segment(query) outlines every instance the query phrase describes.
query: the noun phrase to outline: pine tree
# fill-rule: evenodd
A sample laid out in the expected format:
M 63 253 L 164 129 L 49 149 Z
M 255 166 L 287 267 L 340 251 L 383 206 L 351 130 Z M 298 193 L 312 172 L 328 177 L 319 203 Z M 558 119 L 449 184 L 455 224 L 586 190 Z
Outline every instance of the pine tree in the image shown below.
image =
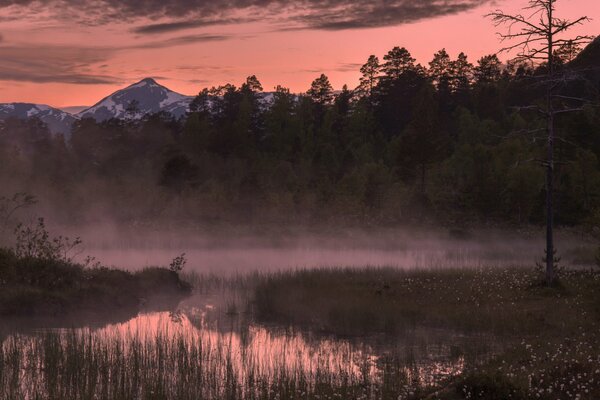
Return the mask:
M 307 92 L 308 96 L 316 103 L 322 105 L 326 105 L 331 103 L 333 99 L 333 88 L 329 81 L 328 77 L 324 74 L 321 74 L 321 76 L 313 81 L 310 88 Z
M 361 97 L 371 98 L 378 83 L 380 78 L 380 74 L 381 66 L 378 59 L 375 55 L 371 55 L 366 63 L 361 67 L 360 71 L 362 75 L 360 79 L 360 83 L 357 91 Z
M 406 48 L 395 47 L 387 53 L 384 57 L 385 64 L 384 62 L 381 69 L 385 75 L 386 79 L 393 80 L 399 79 L 401 75 L 407 71 L 412 71 L 416 69 L 415 60 Z
M 477 83 L 482 83 L 487 84 L 496 82 L 500 80 L 502 72 L 501 66 L 501 62 L 496 54 L 492 54 L 483 57 L 478 60 L 478 65 L 474 69 L 474 76 Z

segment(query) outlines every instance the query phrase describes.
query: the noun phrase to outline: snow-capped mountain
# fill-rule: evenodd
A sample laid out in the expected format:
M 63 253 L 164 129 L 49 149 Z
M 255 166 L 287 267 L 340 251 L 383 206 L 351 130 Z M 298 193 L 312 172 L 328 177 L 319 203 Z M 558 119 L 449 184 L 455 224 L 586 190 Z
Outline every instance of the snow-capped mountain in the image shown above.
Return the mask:
M 186 96 L 175 92 L 159 84 L 153 78 L 147 78 L 118 91 L 103 99 L 93 106 L 80 112 L 77 116 L 81 118 L 93 118 L 100 122 L 112 118 L 140 118 L 144 115 L 163 111 L 169 113 L 178 118 L 184 115 L 188 109 L 189 103 L 193 100 L 193 96 Z
M 36 117 L 46 123 L 52 133 L 70 136 L 72 124 L 80 118 L 92 118 L 99 122 L 113 118 L 122 119 L 128 118 L 140 119 L 146 115 L 159 112 L 166 112 L 177 118 L 184 117 L 194 97 L 180 94 L 169 89 L 159 84 L 152 78 L 146 78 L 137 83 L 115 92 L 91 107 L 81 110 L 81 107 L 69 107 L 61 110 L 45 105 L 22 103 L 12 103 L 0 104 L 0 120 L 12 117 L 23 119 Z M 258 94 L 259 101 L 262 107 L 269 108 L 274 98 L 274 93 L 265 92 Z
M 35 117 L 46 123 L 50 131 L 55 134 L 69 135 L 71 130 L 71 126 L 77 118 L 71 114 L 55 108 L 46 105 L 26 103 L 6 103 L 0 105 L 0 120 L 11 118 L 27 119 Z

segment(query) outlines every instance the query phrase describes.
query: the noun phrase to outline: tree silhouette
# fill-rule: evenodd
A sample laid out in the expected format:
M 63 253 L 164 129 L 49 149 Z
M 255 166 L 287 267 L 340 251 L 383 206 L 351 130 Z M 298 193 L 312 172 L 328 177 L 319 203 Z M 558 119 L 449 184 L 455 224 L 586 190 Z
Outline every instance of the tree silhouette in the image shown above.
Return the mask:
M 501 62 L 496 54 L 488 55 L 483 57 L 478 60 L 478 65 L 474 69 L 474 76 L 477 83 L 482 83 L 487 84 L 497 82 L 501 77 L 502 72 L 501 67 Z
M 553 284 L 555 279 L 555 253 L 553 228 L 554 224 L 554 211 L 553 198 L 554 194 L 555 144 L 556 135 L 555 130 L 555 119 L 557 115 L 570 111 L 583 110 L 579 107 L 571 108 L 557 108 L 557 90 L 566 79 L 565 75 L 557 73 L 555 54 L 556 48 L 564 45 L 575 46 L 589 42 L 592 38 L 588 36 L 577 36 L 572 39 L 563 39 L 560 35 L 573 27 L 588 21 L 588 17 L 583 16 L 573 20 L 562 19 L 555 16 L 555 4 L 558 0 L 529 0 L 527 5 L 524 9 L 528 16 L 524 16 L 520 14 L 509 14 L 499 11 L 489 14 L 496 26 L 509 25 L 508 33 L 500 34 L 501 40 L 513 42 L 501 50 L 506 51 L 519 50 L 516 59 L 534 64 L 543 62 L 546 72 L 542 77 L 542 82 L 545 87 L 545 104 L 542 108 L 536 105 L 527 108 L 540 112 L 546 119 L 547 145 L 547 151 L 546 160 L 542 163 L 546 168 L 546 252 L 545 260 L 546 266 L 546 282 L 549 286 Z
M 474 68 L 472 64 L 468 61 L 468 57 L 465 53 L 461 52 L 456 60 L 451 63 L 452 75 L 452 81 L 451 86 L 454 91 L 467 91 L 469 88 L 473 79 Z
M 262 92 L 263 88 L 260 82 L 256 76 L 252 75 L 247 78 L 245 83 L 241 86 L 242 91 L 249 90 L 247 91 L 256 92 Z
M 313 81 L 310 89 L 306 92 L 315 103 L 323 105 L 332 103 L 333 97 L 333 88 L 329 81 L 328 77 L 324 74 L 321 74 L 321 76 Z
M 450 89 L 453 72 L 453 64 L 449 55 L 445 49 L 440 49 L 434 56 L 433 60 L 429 64 L 429 75 L 440 92 L 449 91 Z
M 371 98 L 381 76 L 379 76 L 381 68 L 378 57 L 374 55 L 371 55 L 366 63 L 361 67 L 360 71 L 362 75 L 360 79 L 359 90 L 358 89 L 359 94 L 363 97 Z
M 406 48 L 395 47 L 387 53 L 383 58 L 385 62 L 382 66 L 382 70 L 385 74 L 387 79 L 396 80 L 405 72 L 409 70 L 416 70 L 415 60 Z

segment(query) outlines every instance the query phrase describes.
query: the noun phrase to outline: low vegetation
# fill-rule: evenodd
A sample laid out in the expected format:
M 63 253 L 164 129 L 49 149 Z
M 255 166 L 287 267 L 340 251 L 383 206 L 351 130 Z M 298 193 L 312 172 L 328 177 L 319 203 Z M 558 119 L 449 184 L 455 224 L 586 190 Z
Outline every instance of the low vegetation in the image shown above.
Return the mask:
M 519 269 L 491 269 L 457 270 L 403 271 L 391 269 L 336 270 L 328 269 L 287 272 L 265 277 L 255 288 L 254 305 L 258 318 L 264 322 L 285 323 L 342 335 L 393 334 L 423 326 L 461 332 L 480 332 L 491 336 L 501 350 L 492 361 L 481 365 L 471 365 L 451 387 L 432 398 L 479 398 L 484 399 L 533 398 L 552 399 L 583 398 L 594 399 L 600 397 L 600 273 L 596 271 L 563 271 L 559 284 L 553 288 L 544 287 L 540 273 Z
M 81 313 L 112 314 L 116 311 L 135 314 L 142 303 L 152 302 L 160 298 L 180 298 L 190 293 L 190 286 L 179 278 L 178 274 L 185 263 L 185 259 L 178 257 L 169 269 L 153 267 L 135 273 L 104 267 L 89 257 L 82 263 L 75 262 L 72 256 L 73 251 L 81 242 L 79 238 L 73 240 L 65 237 L 50 237 L 43 219 L 39 219 L 36 226 L 19 225 L 15 231 L 16 245 L 12 248 L 0 248 L 0 316 L 63 316 L 70 313 Z
M 230 313 L 231 303 L 223 300 L 221 307 L 172 314 L 173 323 L 160 330 L 154 321 L 150 330 L 109 329 L 44 331 L 25 335 L 8 335 L 0 347 L 0 397 L 8 399 L 177 399 L 468 399 L 597 399 L 600 395 L 600 273 L 596 271 L 563 271 L 558 286 L 547 288 L 538 272 L 521 269 L 447 269 L 427 270 L 363 269 L 324 269 L 219 278 L 186 274 L 184 278 L 198 282 L 199 296 L 222 291 L 233 296 L 238 312 Z M 165 277 L 155 270 L 131 276 L 129 282 L 151 281 Z M 214 313 L 228 327 L 208 325 L 206 312 Z M 171 274 L 186 262 L 178 257 L 171 266 Z
M 148 268 L 135 273 L 103 267 L 85 268 L 82 264 L 29 257 L 18 257 L 12 250 L 0 249 L 0 315 L 28 316 L 39 315 L 50 315 L 63 316 L 67 313 L 90 313 L 107 314 L 127 310 L 135 314 L 142 303 L 162 297 L 166 298 L 174 296 L 180 298 L 189 293 L 190 287 L 181 280 L 175 272 L 162 268 Z

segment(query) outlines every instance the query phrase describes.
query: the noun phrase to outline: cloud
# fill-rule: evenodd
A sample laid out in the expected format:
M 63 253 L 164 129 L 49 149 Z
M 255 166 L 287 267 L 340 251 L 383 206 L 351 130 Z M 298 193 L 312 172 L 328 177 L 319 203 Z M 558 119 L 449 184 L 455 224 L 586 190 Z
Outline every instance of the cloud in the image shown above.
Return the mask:
M 362 2 L 332 1 L 328 2 L 331 7 L 321 8 L 316 12 L 310 12 L 291 18 L 298 24 L 297 28 L 301 29 L 340 30 L 373 28 L 398 25 L 441 16 L 454 14 L 470 10 L 491 1 L 485 0 L 398 0 L 383 2 Z
M 466 11 L 484 4 L 491 4 L 494 0 L 305 0 L 106 0 L 0 0 L 0 11 L 8 6 L 25 8 L 35 5 L 35 11 L 45 7 L 45 12 L 54 13 L 55 17 L 73 19 L 86 24 L 101 24 L 111 22 L 120 22 L 124 20 L 167 19 L 167 21 L 140 26 L 132 29 L 137 34 L 156 34 L 211 25 L 245 22 L 260 19 L 278 23 L 293 22 L 296 29 L 308 29 L 337 30 L 391 26 Z M 235 20 L 232 16 L 242 16 Z
M 37 46 L 0 46 L 0 80 L 23 81 L 41 83 L 55 82 L 77 84 L 100 84 L 119 83 L 120 79 L 112 76 L 94 73 L 93 65 L 104 61 L 115 52 L 110 49 L 96 48 L 92 49 L 87 48 L 60 46 L 41 45 Z
M 4 38 L 2 34 L 0 32 L 0 42 L 1 44 L 4 40 Z
M 117 47 L 85 47 L 44 44 L 30 44 L 22 43 L 9 46 L 0 46 L 0 80 L 42 83 L 95 84 L 105 84 L 122 83 L 122 78 L 102 73 L 108 65 L 107 61 L 118 53 L 131 50 L 146 49 L 157 49 L 197 43 L 227 40 L 229 35 L 194 34 L 167 39 Z
M 363 64 L 359 63 L 339 63 L 335 69 L 335 71 L 340 72 L 354 72 L 359 71 Z
M 150 35 L 168 33 L 187 29 L 200 28 L 217 25 L 227 25 L 237 23 L 246 22 L 250 19 L 221 19 L 201 20 L 195 19 L 193 20 L 187 20 L 168 22 L 148 24 L 139 26 L 132 29 L 131 32 L 138 34 Z
M 214 34 L 195 34 L 191 35 L 181 36 L 164 40 L 147 42 L 126 47 L 128 49 L 151 49 L 166 48 L 175 46 L 206 42 L 223 41 L 231 38 L 231 36 Z

